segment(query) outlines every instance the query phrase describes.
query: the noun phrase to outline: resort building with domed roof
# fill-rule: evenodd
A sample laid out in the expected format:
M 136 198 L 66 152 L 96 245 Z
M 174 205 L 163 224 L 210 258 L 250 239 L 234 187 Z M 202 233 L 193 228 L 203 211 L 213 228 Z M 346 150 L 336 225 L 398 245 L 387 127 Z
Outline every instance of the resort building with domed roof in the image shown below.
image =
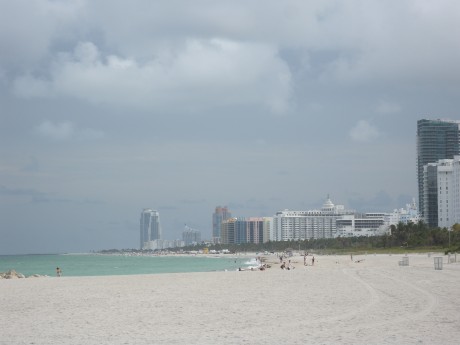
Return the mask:
M 296 211 L 286 210 L 277 212 L 273 217 L 273 225 L 269 240 L 276 241 L 302 240 L 313 239 L 358 236 L 370 236 L 384 234 L 389 228 L 385 213 L 357 213 L 353 210 L 349 210 L 345 209 L 344 205 L 335 205 L 328 197 L 320 210 Z

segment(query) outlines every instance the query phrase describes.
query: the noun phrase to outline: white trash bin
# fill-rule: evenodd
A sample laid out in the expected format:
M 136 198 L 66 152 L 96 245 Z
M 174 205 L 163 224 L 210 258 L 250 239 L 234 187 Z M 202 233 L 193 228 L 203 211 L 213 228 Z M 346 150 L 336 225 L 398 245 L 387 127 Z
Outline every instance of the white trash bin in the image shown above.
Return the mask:
M 443 268 L 443 257 L 434 257 L 434 269 L 437 270 L 442 270 Z
M 403 264 L 403 266 L 409 266 L 409 257 L 406 256 L 402 258 Z

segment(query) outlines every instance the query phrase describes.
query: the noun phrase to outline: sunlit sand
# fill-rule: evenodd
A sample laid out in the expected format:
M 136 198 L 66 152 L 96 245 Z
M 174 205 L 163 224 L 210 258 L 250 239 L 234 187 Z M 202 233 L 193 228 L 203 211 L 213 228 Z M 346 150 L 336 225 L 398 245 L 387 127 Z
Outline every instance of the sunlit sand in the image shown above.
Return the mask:
M 460 263 L 447 263 L 447 257 L 443 257 L 443 270 L 434 270 L 434 255 L 420 254 L 409 255 L 409 266 L 399 266 L 402 255 L 370 255 L 351 256 L 316 256 L 315 264 L 311 267 L 311 256 L 307 259 L 308 266 L 304 266 L 303 256 L 290 257 L 294 270 L 282 270 L 276 257 L 269 257 L 270 268 L 264 271 L 224 272 L 97 277 L 52 277 L 0 280 L 0 323 L 2 331 L 0 344 L 253 344 L 458 344 L 460 337 Z

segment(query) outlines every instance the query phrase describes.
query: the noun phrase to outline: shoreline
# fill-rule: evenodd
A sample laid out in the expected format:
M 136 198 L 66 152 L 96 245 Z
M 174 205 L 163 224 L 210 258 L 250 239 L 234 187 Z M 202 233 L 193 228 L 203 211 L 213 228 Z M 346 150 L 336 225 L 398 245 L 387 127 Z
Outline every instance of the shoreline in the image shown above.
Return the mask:
M 138 255 L 108 254 L 81 253 L 79 254 L 65 254 L 70 256 L 76 255 L 126 257 L 134 257 L 187 258 L 223 259 L 236 260 L 250 260 L 240 267 L 244 271 L 252 269 L 255 270 L 262 265 L 266 265 L 270 266 L 267 270 L 278 268 L 284 261 L 286 265 L 290 262 L 293 269 L 304 266 L 304 255 L 300 255 L 296 252 L 292 257 L 286 256 L 280 262 L 278 253 L 265 255 L 255 252 L 246 253 L 232 254 L 190 254 Z M 391 254 L 351 254 L 354 259 L 362 261 L 366 258 L 377 257 L 425 257 L 430 258 L 435 257 L 442 257 L 444 262 L 450 258 L 460 261 L 460 256 L 457 258 L 456 254 L 446 255 L 441 252 L 424 252 L 422 253 Z M 227 268 L 198 271 L 168 272 L 166 271 L 146 273 L 106 274 L 72 275 L 72 277 L 97 276 L 122 276 L 145 275 L 152 275 L 172 273 L 188 273 L 238 271 L 237 265 L 232 265 L 236 267 L 231 269 Z M 13 267 L 5 271 L 0 273 L 0 279 L 5 279 L 5 275 L 9 271 L 13 271 L 13 276 L 8 278 L 20 278 L 55 277 L 55 274 L 44 274 L 30 273 L 25 276 L 20 270 Z M 313 256 L 317 258 L 328 258 L 329 261 L 332 257 L 336 261 L 346 262 L 348 257 L 350 259 L 350 254 L 330 254 L 324 255 L 309 253 L 307 257 L 307 263 L 306 267 L 311 266 L 311 259 Z

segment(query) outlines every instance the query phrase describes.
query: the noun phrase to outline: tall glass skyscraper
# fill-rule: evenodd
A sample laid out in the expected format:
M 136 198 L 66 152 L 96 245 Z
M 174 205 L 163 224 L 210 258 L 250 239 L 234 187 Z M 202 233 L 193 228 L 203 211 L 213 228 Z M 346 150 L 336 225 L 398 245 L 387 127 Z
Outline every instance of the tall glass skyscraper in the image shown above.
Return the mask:
M 424 197 L 423 202 L 423 209 L 421 209 L 421 214 L 422 212 L 424 222 L 431 227 L 438 227 L 438 191 L 437 178 L 438 180 L 437 171 L 437 163 L 429 163 L 424 166 L 424 174 L 423 193 Z
M 212 220 L 212 224 L 213 228 L 212 229 L 212 237 L 213 243 L 221 243 L 221 226 L 222 222 L 230 218 L 231 218 L 231 214 L 226 206 L 225 207 L 217 206 L 214 213 L 213 212 Z
M 460 155 L 460 121 L 444 120 L 431 120 L 423 119 L 417 121 L 417 161 L 418 183 L 419 209 L 424 220 L 429 226 L 437 227 L 437 213 L 432 215 L 427 214 L 431 208 L 427 207 L 427 202 L 433 205 L 437 204 L 437 193 L 431 193 L 425 196 L 424 187 L 424 166 L 430 163 L 434 163 L 442 159 L 453 159 L 454 155 Z M 436 200 L 429 200 L 432 198 L 436 198 Z
M 141 214 L 140 223 L 140 249 L 143 249 L 145 247 L 147 242 L 157 240 L 162 238 L 161 230 L 159 212 L 155 210 L 149 209 L 144 209 Z

